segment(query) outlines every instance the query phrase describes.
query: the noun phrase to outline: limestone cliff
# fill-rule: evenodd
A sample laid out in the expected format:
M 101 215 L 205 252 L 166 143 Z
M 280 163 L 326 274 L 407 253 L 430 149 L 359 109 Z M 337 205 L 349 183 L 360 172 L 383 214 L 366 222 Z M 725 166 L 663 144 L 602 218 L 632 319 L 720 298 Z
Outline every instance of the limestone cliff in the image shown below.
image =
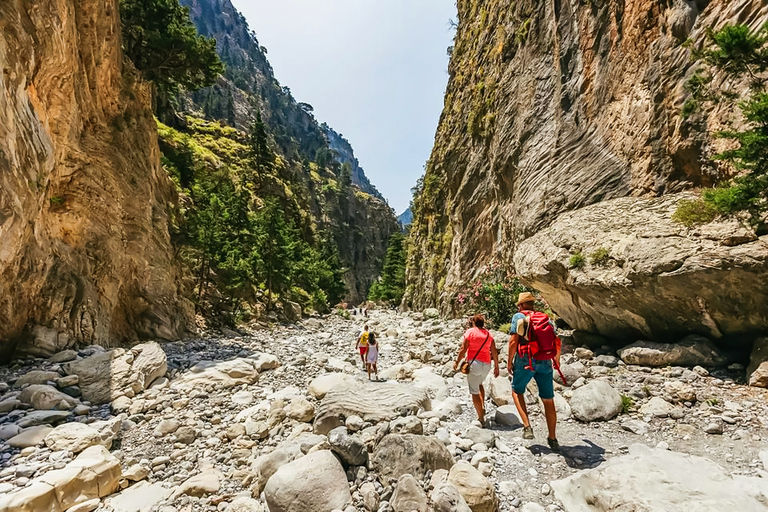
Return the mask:
M 137 82 L 136 75 L 123 65 L 117 2 L 113 0 L 20 0 L 0 3 L 0 61 L 4 70 L 0 82 L 0 359 L 6 359 L 14 353 L 49 354 L 76 343 L 109 345 L 141 338 L 175 339 L 186 327 L 188 304 L 177 295 L 173 257 L 169 240 L 166 204 L 173 199 L 173 190 L 159 163 L 159 152 L 147 85 Z
M 495 259 L 515 269 L 531 284 L 545 288 L 550 305 L 578 328 L 615 336 L 662 338 L 687 329 L 727 335 L 768 328 L 768 313 L 763 305 L 741 329 L 730 322 L 715 328 L 691 329 L 692 321 L 676 323 L 675 318 L 696 318 L 705 323 L 721 321 L 729 310 L 718 310 L 717 283 L 727 279 L 735 265 L 744 275 L 738 281 L 765 305 L 765 249 L 761 249 L 750 264 L 743 258 L 720 259 L 716 252 L 694 270 L 683 265 L 624 275 L 625 279 L 608 282 L 594 274 L 590 281 L 577 269 L 568 269 L 568 255 L 576 251 L 593 251 L 603 246 L 611 252 L 617 229 L 632 237 L 636 213 L 617 208 L 611 227 L 590 231 L 598 223 L 586 211 L 579 218 L 583 225 L 568 224 L 573 233 L 558 240 L 559 266 L 550 259 L 532 260 L 535 250 L 549 251 L 542 238 L 531 238 L 536 232 L 557 224 L 564 216 L 594 204 L 605 204 L 598 217 L 610 216 L 611 199 L 662 196 L 712 184 L 722 171 L 705 160 L 715 150 L 710 134 L 733 116 L 729 111 L 715 111 L 684 120 L 679 115 L 687 94 L 683 86 L 695 68 L 685 41 L 701 42 L 707 29 L 735 21 L 756 27 L 768 21 L 768 7 L 762 0 L 650 1 L 625 2 L 616 0 L 517 2 L 458 0 L 459 22 L 449 70 L 450 79 L 435 145 L 416 205 L 405 303 L 419 308 L 439 303 L 448 311 L 457 288 L 473 278 L 474 271 Z M 680 300 L 664 321 L 642 323 L 651 313 L 654 291 L 665 297 L 672 293 L 660 274 L 673 271 L 685 275 L 674 280 L 680 294 L 686 281 L 704 280 L 688 298 Z M 609 328 L 596 317 L 607 298 L 617 298 L 610 307 L 627 311 L 624 319 L 615 319 Z M 695 235 L 683 229 L 666 228 L 659 236 L 660 248 Z M 627 269 L 649 254 L 632 254 L 632 244 L 623 244 L 620 259 Z M 751 236 L 738 243 L 764 244 Z M 692 252 L 701 247 L 700 242 L 685 243 Z M 589 244 L 582 232 L 591 231 Z M 756 307 L 750 299 L 743 307 Z

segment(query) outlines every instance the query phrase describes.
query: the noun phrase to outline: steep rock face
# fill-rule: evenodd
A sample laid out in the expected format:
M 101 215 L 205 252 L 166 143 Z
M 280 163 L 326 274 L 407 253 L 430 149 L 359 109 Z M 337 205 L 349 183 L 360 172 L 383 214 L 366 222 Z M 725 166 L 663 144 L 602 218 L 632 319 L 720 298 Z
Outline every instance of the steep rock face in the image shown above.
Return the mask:
M 322 124 L 321 127 L 327 138 L 330 149 L 335 152 L 335 156 L 338 162 L 342 164 L 349 164 L 351 171 L 352 179 L 352 183 L 357 186 L 364 192 L 380 199 L 385 199 L 367 177 L 357 158 L 351 145 L 343 136 L 335 131 L 326 124 Z
M 155 128 L 146 84 L 136 83 L 135 74 L 123 69 L 117 2 L 110 0 L 46 0 L 39 2 L 17 1 L 0 3 L 0 59 L 4 70 L 0 83 L 0 358 L 7 359 L 15 352 L 46 355 L 78 343 L 97 343 L 107 346 L 141 338 L 174 339 L 185 330 L 187 305 L 177 294 L 165 204 L 173 199 L 172 188 L 160 167 Z
M 328 126 L 317 121 L 310 105 L 295 101 L 288 87 L 280 86 L 266 56 L 266 49 L 261 46 L 242 15 L 235 9 L 230 0 L 181 0 L 190 10 L 190 16 L 201 34 L 216 38 L 218 51 L 227 68 L 224 75 L 214 87 L 200 90 L 184 98 L 184 108 L 191 113 L 203 113 L 209 118 L 217 119 L 246 131 L 259 112 L 266 124 L 276 150 L 286 162 L 286 178 L 298 190 L 305 189 L 311 191 L 302 209 L 311 212 L 315 227 L 333 232 L 342 263 L 348 270 L 345 277 L 348 292 L 345 298 L 354 304 L 366 299 L 368 290 L 381 271 L 389 237 L 398 227 L 394 212 L 365 175 L 348 141 Z M 336 168 L 332 186 L 340 180 L 341 166 L 348 162 L 351 168 L 353 187 L 341 197 L 321 192 L 329 183 L 316 182 L 307 166 L 308 162 L 316 163 L 320 168 Z
M 710 134 L 734 116 L 732 111 L 713 111 L 683 121 L 679 113 L 687 95 L 684 85 L 695 68 L 683 43 L 688 38 L 701 43 L 707 28 L 738 21 L 756 27 L 768 20 L 768 6 L 759 0 L 693 2 L 680 0 L 624 2 L 609 0 L 585 2 L 515 2 L 458 0 L 459 24 L 449 70 L 451 75 L 434 148 L 420 194 L 411 231 L 415 249 L 410 255 L 406 303 L 418 308 L 439 303 L 448 311 L 456 290 L 474 277 L 473 273 L 494 259 L 514 267 L 517 252 L 526 239 L 557 221 L 559 216 L 592 204 L 621 197 L 661 196 L 711 184 L 722 170 L 707 163 L 704 157 L 716 150 Z M 629 314 L 644 315 L 644 311 L 632 309 L 632 298 L 642 292 L 629 286 L 623 289 Z M 536 284 L 557 280 L 537 273 Z M 662 334 L 660 330 L 650 329 L 650 337 Z M 573 298 L 589 302 L 589 295 Z M 604 243 L 596 239 L 591 242 L 598 247 Z

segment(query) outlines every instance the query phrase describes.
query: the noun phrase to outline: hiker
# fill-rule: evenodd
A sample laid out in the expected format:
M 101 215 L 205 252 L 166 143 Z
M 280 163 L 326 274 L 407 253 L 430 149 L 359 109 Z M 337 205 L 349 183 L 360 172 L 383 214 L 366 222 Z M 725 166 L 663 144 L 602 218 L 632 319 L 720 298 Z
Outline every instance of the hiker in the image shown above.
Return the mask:
M 360 355 L 364 371 L 366 368 L 366 356 L 368 348 L 369 330 L 369 326 L 365 325 L 362 333 L 358 336 L 356 344 L 356 349 L 359 349 Z
M 484 328 L 485 319 L 480 313 L 472 318 L 473 327 L 467 329 L 462 338 L 462 344 L 457 359 L 453 366 L 454 371 L 458 370 L 459 364 L 466 356 L 466 360 L 461 366 L 461 372 L 467 375 L 468 386 L 481 426 L 485 426 L 485 391 L 482 384 L 491 369 L 491 360 L 494 364 L 494 376 L 498 378 L 499 370 L 498 354 L 494 340 L 489 331 Z
M 534 434 L 529 419 L 524 395 L 528 384 L 532 378 L 536 381 L 544 409 L 548 432 L 548 445 L 553 452 L 560 451 L 556 435 L 556 410 L 554 400 L 553 367 L 559 370 L 561 351 L 561 340 L 557 337 L 554 324 L 545 313 L 534 311 L 535 296 L 528 292 L 524 292 L 519 295 L 517 304 L 519 312 L 513 315 L 511 323 L 508 359 L 507 368 L 512 377 L 513 398 L 524 427 L 523 439 L 534 439 Z
M 366 364 L 369 381 L 371 380 L 371 372 L 373 371 L 375 375 L 375 380 L 378 381 L 379 380 L 378 375 L 377 363 L 378 359 L 378 346 L 375 334 L 374 332 L 370 332 L 368 340 L 368 348 L 366 358 Z

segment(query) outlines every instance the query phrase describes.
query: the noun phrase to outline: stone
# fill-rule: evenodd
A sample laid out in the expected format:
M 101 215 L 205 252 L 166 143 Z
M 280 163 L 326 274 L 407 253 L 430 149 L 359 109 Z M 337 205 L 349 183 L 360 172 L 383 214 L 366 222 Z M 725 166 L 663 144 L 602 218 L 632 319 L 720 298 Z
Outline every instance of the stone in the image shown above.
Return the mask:
M 59 389 L 63 389 L 68 387 L 75 386 L 79 383 L 79 376 L 75 375 L 68 375 L 58 379 L 56 382 Z
M 523 425 L 519 416 L 516 406 L 512 405 L 504 405 L 497 408 L 495 414 L 495 422 L 499 425 L 507 426 L 515 428 L 522 428 Z
M 346 427 L 342 426 L 331 430 L 328 434 L 328 441 L 331 447 L 331 450 L 339 456 L 343 463 L 350 466 L 362 466 L 367 464 L 368 460 L 368 452 L 364 443 L 358 438 L 347 433 Z
M 513 403 L 512 386 L 511 388 L 510 378 L 501 376 L 494 378 L 492 371 L 487 378 L 485 384 L 488 395 L 496 406 L 502 406 Z
M 494 486 L 491 482 L 469 463 L 465 461 L 458 461 L 450 470 L 448 478 L 448 482 L 456 488 L 473 512 L 496 512 L 498 505 L 498 500 Z
M 391 419 L 398 416 L 403 412 L 417 413 L 420 409 L 428 410 L 432 407 L 429 398 L 425 390 L 405 384 L 386 382 L 388 383 L 370 383 L 353 385 L 337 386 L 332 389 L 325 395 L 316 411 L 314 423 L 314 432 L 320 434 L 327 434 L 330 430 L 344 424 L 344 419 L 352 415 L 360 416 L 363 420 L 375 423 Z
M 661 397 L 652 397 L 649 401 L 641 406 L 639 410 L 640 414 L 647 416 L 649 415 L 655 417 L 668 417 L 674 408 L 673 406 Z
M 80 503 L 74 506 L 67 509 L 67 512 L 90 512 L 98 508 L 102 501 L 98 498 L 93 498 L 93 499 Z
M 62 376 L 57 372 L 40 370 L 32 370 L 23 375 L 14 383 L 14 387 L 20 388 L 26 385 L 39 384 L 46 384 L 50 381 L 55 382 Z
M 352 503 L 352 499 L 344 470 L 334 455 L 329 450 L 321 450 L 304 456 L 279 468 L 268 481 L 264 490 L 267 505 L 270 512 L 326 512 L 345 508 Z
M 423 423 L 417 416 L 406 416 L 392 420 L 389 425 L 389 432 L 395 434 L 418 434 L 420 435 L 424 433 Z
M 97 352 L 81 360 L 68 363 L 64 365 L 65 371 L 69 374 L 78 376 L 83 398 L 95 404 L 108 403 L 127 393 L 135 394 L 147 388 L 153 380 L 165 374 L 167 370 L 167 363 L 165 354 L 161 347 L 155 342 L 136 345 L 128 351 L 122 348 L 101 352 Z
M 312 380 L 308 387 L 308 393 L 315 398 L 320 399 L 324 398 L 329 391 L 335 387 L 339 386 L 344 387 L 348 385 L 354 385 L 355 379 L 350 375 L 338 373 L 327 373 L 319 376 Z
M 193 427 L 187 426 L 181 426 L 176 430 L 175 434 L 176 442 L 184 444 L 192 444 L 195 440 L 197 436 L 197 431 Z
M 455 486 L 447 482 L 443 482 L 436 485 L 430 496 L 433 508 L 435 512 L 471 512 L 471 508 Z
M 580 471 L 572 476 L 550 483 L 555 495 L 567 510 L 641 510 L 651 512 L 664 512 L 674 510 L 692 510 L 704 512 L 718 512 L 728 510 L 764 510 L 768 484 L 764 479 L 739 476 L 733 478 L 721 467 L 706 458 L 638 445 L 629 447 L 629 454 L 612 458 L 593 469 Z
M 232 402 L 237 405 L 247 405 L 251 404 L 254 400 L 253 394 L 247 391 L 240 391 L 233 394 L 231 398 Z
M 17 425 L 12 423 L 10 424 L 0 425 L 0 440 L 5 441 L 12 438 L 17 435 L 21 432 L 21 428 Z
M 48 361 L 52 363 L 62 363 L 72 361 L 77 358 L 77 352 L 71 349 L 67 349 L 56 353 L 48 358 Z
M 673 381 L 666 381 L 664 384 L 664 392 L 676 402 L 695 402 L 697 398 L 695 388 L 690 384 L 675 380 Z
M 363 500 L 363 504 L 366 511 L 377 511 L 380 503 L 380 498 L 379 494 L 376 490 L 375 485 L 371 482 L 366 482 L 361 485 L 359 490 Z
M 199 497 L 217 493 L 220 487 L 220 479 L 222 476 L 219 471 L 212 469 L 208 469 L 184 481 L 173 493 L 171 497 L 174 498 L 185 495 Z
M 258 352 L 248 357 L 248 359 L 252 361 L 255 368 L 258 372 L 264 372 L 270 370 L 276 369 L 280 366 L 280 362 L 278 357 L 272 354 L 264 353 L 262 352 Z
M 418 481 L 411 474 L 404 474 L 399 478 L 390 502 L 393 508 L 394 512 L 428 512 L 429 509 L 427 496 Z
M 593 359 L 594 355 L 593 351 L 585 347 L 577 347 L 574 351 L 574 355 L 579 359 L 586 360 Z
M 61 409 L 63 404 L 65 408 L 74 407 L 79 401 L 59 391 L 55 388 L 49 385 L 39 384 L 33 384 L 23 389 L 17 398 L 22 402 L 30 405 L 37 410 L 42 410 Z
M 14 397 L 10 397 L 0 402 L 0 413 L 7 413 L 20 408 L 23 403 Z
M 429 319 L 438 318 L 440 315 L 439 311 L 435 308 L 428 308 L 423 311 L 424 318 Z
M 258 497 L 261 493 L 270 478 L 277 472 L 280 467 L 289 463 L 303 455 L 299 444 L 291 443 L 286 443 L 281 445 L 273 451 L 269 453 L 261 455 L 255 460 L 251 466 L 251 472 L 254 478 L 253 484 L 251 488 L 253 497 Z
M 24 448 L 36 446 L 44 442 L 45 438 L 53 429 L 47 426 L 34 426 L 25 429 L 15 436 L 7 440 L 8 445 L 15 448 Z
M 453 458 L 444 445 L 434 437 L 422 436 L 414 434 L 389 434 L 384 437 L 375 448 L 372 460 L 372 467 L 377 471 L 380 482 L 384 485 L 388 485 L 391 480 L 396 480 L 401 476 L 408 473 L 417 478 L 423 478 L 427 471 L 434 471 L 440 469 L 450 469 L 453 464 Z
M 250 436 L 255 437 L 260 440 L 265 438 L 269 436 L 270 429 L 268 423 L 265 421 L 246 421 L 245 426 L 246 430 L 246 434 Z
M 559 373 L 555 370 L 553 373 L 554 381 L 562 385 L 571 386 L 582 377 L 582 375 L 575 365 L 565 364 L 560 364 L 560 370 L 563 374 L 567 380 L 563 381 Z
M 181 425 L 179 421 L 174 419 L 164 419 L 157 425 L 154 431 L 155 435 L 162 436 L 173 433 L 177 431 Z
M 226 512 L 267 512 L 262 503 L 252 498 L 248 497 L 240 496 L 231 501 L 226 509 Z
M 711 422 L 705 426 L 704 430 L 707 434 L 720 435 L 724 433 L 724 427 L 722 421 L 715 421 Z
M 361 431 L 364 427 L 365 423 L 363 419 L 359 416 L 355 415 L 350 415 L 352 416 L 347 417 L 345 421 L 345 425 L 349 431 L 354 432 Z
M 158 483 L 151 483 L 142 481 L 105 500 L 105 504 L 108 510 L 116 512 L 142 512 L 153 510 L 156 505 L 170 498 L 172 490 L 165 487 Z
M 622 410 L 622 400 L 620 394 L 606 382 L 598 380 L 592 380 L 586 385 L 575 390 L 571 399 L 570 404 L 573 416 L 577 419 L 585 422 L 610 420 L 619 414 Z
M 747 379 L 750 386 L 768 388 L 768 337 L 762 337 L 757 339 L 754 343 L 750 358 L 750 362 L 746 370 Z
M 293 398 L 285 409 L 286 415 L 290 418 L 300 422 L 311 422 L 315 415 L 314 406 L 307 400 L 303 398 Z
M 713 344 L 705 337 L 694 335 L 690 335 L 676 344 L 660 343 L 645 341 L 639 341 L 622 348 L 618 352 L 623 361 L 628 364 L 657 367 L 664 366 L 678 366 L 693 367 L 698 365 L 708 367 L 723 366 L 728 361 Z
M 176 389 L 185 389 L 189 390 L 201 387 L 211 386 L 217 389 L 225 389 L 246 384 L 253 384 L 259 379 L 259 372 L 253 359 L 247 358 L 237 358 L 229 361 L 202 361 L 193 366 L 189 371 L 174 381 L 172 387 Z
M 32 411 L 25 414 L 23 418 L 18 421 L 18 425 L 23 428 L 42 425 L 55 425 L 65 420 L 70 416 L 69 412 L 65 411 L 41 410 L 39 411 Z
M 151 469 L 148 465 L 140 464 L 134 464 L 123 472 L 123 477 L 128 480 L 132 482 L 137 482 L 145 479 L 150 473 Z
M 487 446 L 493 446 L 495 439 L 495 434 L 492 430 L 488 429 L 481 428 L 474 426 L 470 426 L 466 431 L 463 436 L 464 437 L 471 440 L 473 444 L 483 444 Z
M 621 423 L 621 427 L 625 430 L 633 433 L 639 435 L 645 435 L 649 430 L 650 425 L 640 420 L 628 420 Z
M 102 439 L 100 432 L 91 426 L 80 423 L 74 422 L 60 425 L 47 434 L 44 440 L 47 447 L 54 451 L 59 451 L 66 450 L 75 453 L 79 453 L 91 446 L 103 444 L 107 449 L 111 447 L 111 438 L 105 443 Z
M 245 425 L 241 423 L 233 423 L 228 426 L 226 430 L 226 435 L 229 440 L 234 440 L 245 435 L 246 431 Z

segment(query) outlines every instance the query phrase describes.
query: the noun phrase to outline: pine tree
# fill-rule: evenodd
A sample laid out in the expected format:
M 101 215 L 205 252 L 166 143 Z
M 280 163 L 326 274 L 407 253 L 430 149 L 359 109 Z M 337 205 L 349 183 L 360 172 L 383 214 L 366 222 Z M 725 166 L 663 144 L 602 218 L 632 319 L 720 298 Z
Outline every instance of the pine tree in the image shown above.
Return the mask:
M 687 117 L 695 113 L 703 103 L 726 102 L 739 107 L 746 122 L 745 130 L 732 129 L 719 132 L 715 136 L 737 142 L 739 146 L 714 156 L 715 160 L 727 162 L 739 173 L 733 178 L 723 181 L 717 188 L 703 191 L 703 203 L 682 205 L 696 215 L 696 221 L 706 221 L 718 214 L 726 215 L 738 212 L 747 212 L 751 223 L 759 233 L 766 233 L 765 214 L 768 209 L 768 75 L 768 23 L 754 33 L 745 25 L 727 26 L 708 35 L 708 46 L 694 53 L 694 57 L 701 59 L 708 68 L 705 72 L 700 70 L 689 80 L 687 87 L 692 95 L 683 108 L 683 116 Z M 717 83 L 747 83 L 748 91 L 744 96 L 725 87 L 714 88 L 714 71 L 727 78 Z
M 406 249 L 406 240 L 404 234 L 398 231 L 391 235 L 380 280 L 374 283 L 369 294 L 370 300 L 380 300 L 389 301 L 396 304 L 400 302 L 404 294 L 405 286 L 405 269 L 407 252 Z
M 249 138 L 250 158 L 253 164 L 252 172 L 248 172 L 246 178 L 249 181 L 255 186 L 261 183 L 264 176 L 271 174 L 274 168 L 275 160 L 275 155 L 269 145 L 269 141 L 265 125 L 262 118 L 261 113 L 257 113 L 257 117 L 251 126 Z

